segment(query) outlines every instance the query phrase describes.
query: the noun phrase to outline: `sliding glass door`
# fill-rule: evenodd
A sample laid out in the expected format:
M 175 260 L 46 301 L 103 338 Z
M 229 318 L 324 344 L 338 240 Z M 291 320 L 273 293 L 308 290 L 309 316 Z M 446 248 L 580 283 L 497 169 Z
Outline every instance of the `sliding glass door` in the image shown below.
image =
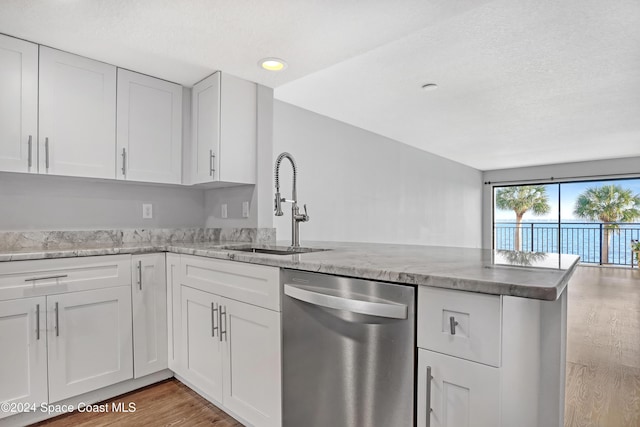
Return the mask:
M 530 252 L 547 252 L 579 255 L 583 263 L 630 265 L 637 262 L 633 246 L 640 238 L 640 179 L 626 179 L 605 181 L 590 181 L 550 184 L 532 184 L 494 187 L 493 196 L 493 239 L 494 249 Z
M 559 184 L 547 184 L 545 185 L 535 185 L 494 187 L 494 248 L 501 250 L 512 250 L 530 252 L 558 252 L 559 196 Z

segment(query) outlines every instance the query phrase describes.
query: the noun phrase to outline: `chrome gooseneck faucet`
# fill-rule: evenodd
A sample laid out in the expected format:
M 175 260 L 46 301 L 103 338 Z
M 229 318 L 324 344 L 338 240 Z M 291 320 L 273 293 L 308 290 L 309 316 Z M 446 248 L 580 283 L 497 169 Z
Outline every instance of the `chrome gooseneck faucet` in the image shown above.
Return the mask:
M 288 152 L 282 152 L 277 158 L 275 165 L 275 186 L 276 190 L 275 197 L 275 216 L 283 216 L 282 206 L 282 202 L 288 202 L 292 203 L 292 248 L 300 248 L 299 237 L 299 222 L 308 222 L 310 218 L 307 212 L 307 208 L 305 203 L 304 208 L 304 214 L 300 214 L 297 202 L 297 187 L 296 183 L 297 179 L 297 169 L 294 158 Z M 279 174 L 279 170 L 281 163 L 284 158 L 287 158 L 291 163 L 293 171 L 293 180 L 292 199 L 288 200 L 281 197 L 280 191 Z

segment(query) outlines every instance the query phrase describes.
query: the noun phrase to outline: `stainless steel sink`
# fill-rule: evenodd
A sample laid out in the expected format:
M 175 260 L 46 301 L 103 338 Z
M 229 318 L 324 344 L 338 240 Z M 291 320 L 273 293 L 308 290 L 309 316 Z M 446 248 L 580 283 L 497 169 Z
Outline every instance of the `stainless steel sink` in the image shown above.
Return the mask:
M 255 253 L 265 254 L 280 255 L 290 255 L 307 253 L 325 251 L 330 249 L 312 248 L 308 248 L 300 247 L 296 248 L 283 246 L 261 247 L 254 246 L 248 247 L 235 247 L 234 246 L 222 248 L 226 250 L 246 252 Z

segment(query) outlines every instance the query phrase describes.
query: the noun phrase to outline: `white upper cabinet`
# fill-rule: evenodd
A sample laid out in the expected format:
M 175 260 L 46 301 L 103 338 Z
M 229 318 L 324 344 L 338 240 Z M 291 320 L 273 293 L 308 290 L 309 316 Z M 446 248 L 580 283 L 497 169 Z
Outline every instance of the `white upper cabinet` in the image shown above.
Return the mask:
M 115 152 L 116 108 L 116 67 L 97 61 L 41 46 L 40 51 L 39 100 L 39 172 L 60 175 L 102 178 L 115 178 L 116 160 Z
M 160 183 L 181 184 L 182 151 L 182 87 L 176 84 L 118 68 L 117 135 L 118 179 Z
M 256 84 L 221 72 L 217 72 L 195 85 L 192 92 L 192 152 L 191 184 L 199 184 L 219 182 L 254 184 L 256 180 L 257 90 Z
M 192 184 L 197 184 L 211 182 L 219 177 L 219 173 L 215 175 L 215 169 L 218 168 L 217 161 L 219 157 L 220 123 L 220 71 L 193 86 L 192 95 Z
M 14 38 L 0 35 L 0 170 L 14 172 L 37 172 L 37 131 L 38 71 L 38 45 Z

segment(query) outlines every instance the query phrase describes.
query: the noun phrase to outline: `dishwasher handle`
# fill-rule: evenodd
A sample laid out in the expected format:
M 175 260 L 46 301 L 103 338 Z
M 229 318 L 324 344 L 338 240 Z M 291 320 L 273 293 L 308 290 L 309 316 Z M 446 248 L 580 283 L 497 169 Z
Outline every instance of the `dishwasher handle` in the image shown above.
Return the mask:
M 406 305 L 402 304 L 373 302 L 351 299 L 312 291 L 289 284 L 284 284 L 284 294 L 292 298 L 318 306 L 373 316 L 397 319 L 407 319 L 408 315 L 408 309 Z

